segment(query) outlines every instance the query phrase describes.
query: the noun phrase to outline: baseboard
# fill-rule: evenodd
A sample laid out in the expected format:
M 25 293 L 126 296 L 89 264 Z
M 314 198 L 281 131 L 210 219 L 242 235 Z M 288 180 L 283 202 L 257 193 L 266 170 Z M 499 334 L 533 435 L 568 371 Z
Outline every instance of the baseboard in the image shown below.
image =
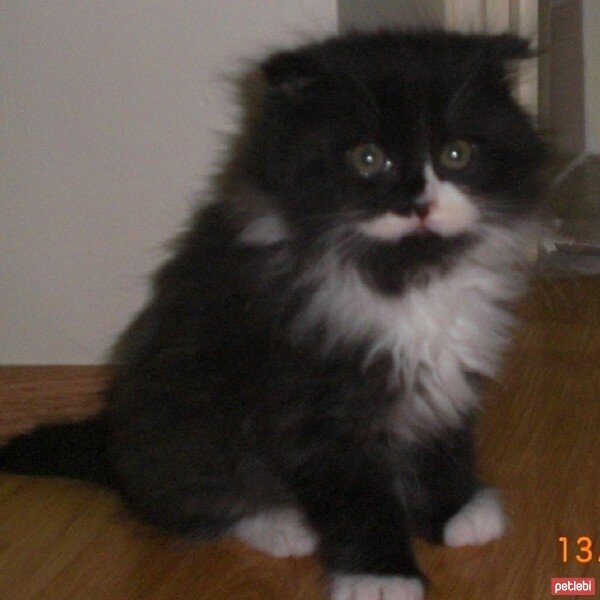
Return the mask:
M 39 424 L 47 422 L 83 419 L 99 411 L 103 405 L 103 394 L 111 375 L 111 367 L 91 365 L 24 365 L 20 366 L 0 366 L 0 443 L 13 436 L 30 430 Z

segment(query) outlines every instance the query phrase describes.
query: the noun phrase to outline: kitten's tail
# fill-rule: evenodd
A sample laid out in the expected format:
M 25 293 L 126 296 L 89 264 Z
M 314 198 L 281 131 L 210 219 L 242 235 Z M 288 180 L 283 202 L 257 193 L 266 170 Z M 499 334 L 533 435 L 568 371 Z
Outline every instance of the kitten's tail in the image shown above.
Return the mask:
M 112 487 L 112 478 L 106 452 L 106 427 L 101 419 L 95 418 L 80 422 L 42 426 L 27 434 L 13 438 L 6 446 L 0 446 L 0 471 L 27 475 L 65 477 L 90 481 Z

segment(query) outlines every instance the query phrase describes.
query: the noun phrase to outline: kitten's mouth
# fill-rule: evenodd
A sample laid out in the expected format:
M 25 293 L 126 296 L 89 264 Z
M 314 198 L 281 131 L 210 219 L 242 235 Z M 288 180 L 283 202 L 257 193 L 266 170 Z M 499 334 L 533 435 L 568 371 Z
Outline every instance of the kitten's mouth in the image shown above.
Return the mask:
M 432 235 L 448 239 L 470 233 L 479 219 L 479 212 L 476 206 L 465 197 L 454 192 L 454 195 L 449 195 L 427 203 L 417 203 L 411 212 L 405 214 L 389 211 L 359 223 L 357 227 L 360 232 L 371 238 L 386 242 L 396 242 L 408 236 L 415 237 L 425 237 Z
M 386 242 L 397 242 L 406 237 L 421 238 L 431 235 L 438 237 L 449 239 L 471 233 L 480 218 L 480 212 L 473 197 L 451 182 L 439 180 L 430 165 L 426 165 L 424 173 L 426 184 L 421 194 L 413 199 L 410 206 L 410 212 L 403 214 L 391 210 L 358 223 L 358 230 L 365 235 L 374 239 Z
M 360 223 L 358 226 L 359 231 L 368 236 L 379 240 L 391 242 L 397 241 L 407 236 L 425 236 L 431 234 L 440 234 L 432 226 L 427 212 L 420 212 L 420 214 L 413 212 L 407 215 L 401 215 L 391 212 L 386 212 L 384 214 Z

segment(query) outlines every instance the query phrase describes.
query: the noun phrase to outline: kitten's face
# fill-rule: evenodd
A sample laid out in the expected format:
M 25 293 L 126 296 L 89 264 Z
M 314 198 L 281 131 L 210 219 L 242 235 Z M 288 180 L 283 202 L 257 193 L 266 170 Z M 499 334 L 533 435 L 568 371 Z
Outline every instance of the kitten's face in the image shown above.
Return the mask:
M 514 37 L 480 37 L 439 34 L 414 35 L 378 34 L 347 38 L 272 57 L 263 67 L 270 85 L 264 101 L 263 112 L 256 127 L 249 165 L 258 185 L 277 198 L 287 224 L 307 238 L 322 238 L 331 232 L 343 232 L 383 246 L 405 247 L 412 253 L 434 255 L 481 233 L 483 224 L 507 223 L 528 213 L 534 204 L 538 186 L 536 172 L 544 152 L 528 121 L 511 98 L 505 76 L 505 61 L 525 55 L 527 44 Z

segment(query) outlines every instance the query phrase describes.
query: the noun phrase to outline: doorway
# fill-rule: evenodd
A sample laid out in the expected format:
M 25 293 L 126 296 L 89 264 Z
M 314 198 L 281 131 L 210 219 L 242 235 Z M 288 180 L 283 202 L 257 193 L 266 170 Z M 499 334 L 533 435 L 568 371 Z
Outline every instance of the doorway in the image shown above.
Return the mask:
M 600 73 L 600 4 L 595 0 L 539 0 L 539 126 L 548 138 L 554 153 L 549 200 L 549 205 L 554 217 L 553 227 L 545 242 L 547 260 L 555 266 L 590 273 L 600 273 L 600 149 L 598 141 L 598 126 L 600 119 L 600 106 L 597 90 Z

